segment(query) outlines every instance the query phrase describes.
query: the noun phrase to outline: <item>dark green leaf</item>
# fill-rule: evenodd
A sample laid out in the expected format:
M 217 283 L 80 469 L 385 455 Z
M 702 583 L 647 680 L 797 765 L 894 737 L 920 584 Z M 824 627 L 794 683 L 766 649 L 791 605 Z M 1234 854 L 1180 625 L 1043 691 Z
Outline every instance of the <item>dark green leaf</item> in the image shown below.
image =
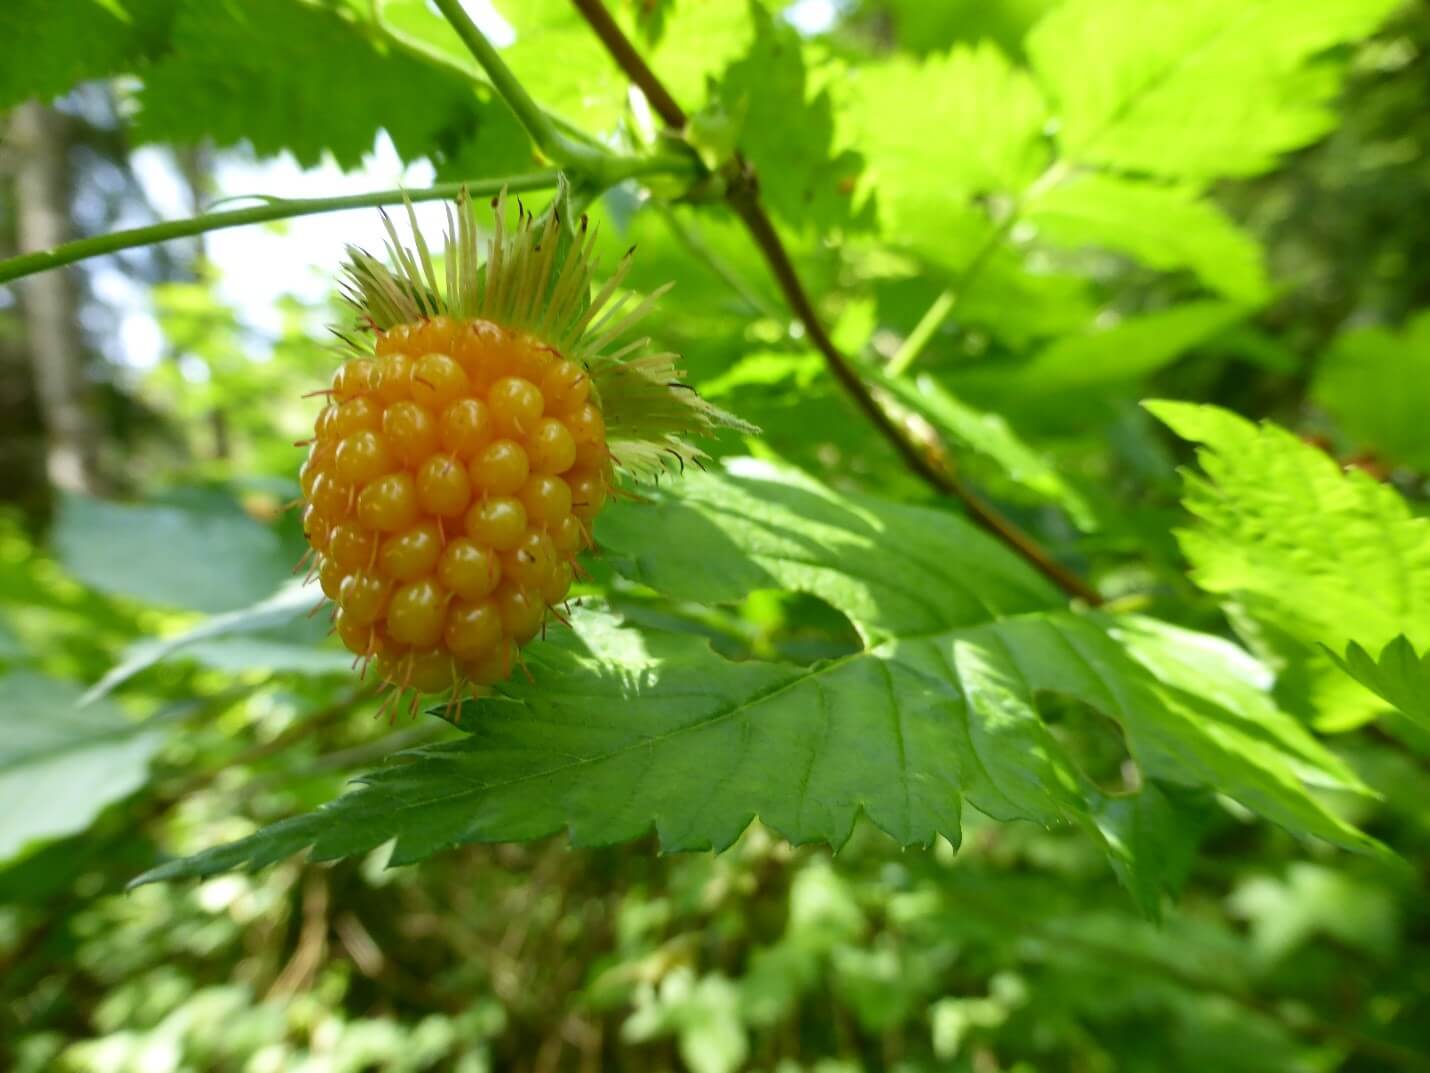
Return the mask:
M 1361 789 L 1353 774 L 1272 703 L 1252 677 L 1259 666 L 1232 645 L 1144 620 L 1082 617 L 1056 610 L 1057 598 L 1016 560 L 952 517 L 876 500 L 844 498 L 809 480 L 769 471 L 762 480 L 694 476 L 643 510 L 643 535 L 613 527 L 629 557 L 658 531 L 661 555 L 633 554 L 641 579 L 680 596 L 714 601 L 772 585 L 815 593 L 849 616 L 871 647 L 812 667 L 723 660 L 698 638 L 637 632 L 591 611 L 574 616 L 575 633 L 530 649 L 531 679 L 503 683 L 496 699 L 467 704 L 462 713 L 465 741 L 423 749 L 317 812 L 280 823 L 243 841 L 162 866 L 144 878 L 161 879 L 266 864 L 311 845 L 317 858 L 347 857 L 396 838 L 395 862 L 407 862 L 464 842 L 525 840 L 565 830 L 577 844 L 604 844 L 655 831 L 672 850 L 728 846 L 755 817 L 792 841 L 843 844 L 861 812 L 904 845 L 959 838 L 961 799 L 994 817 L 1101 830 L 1094 813 L 1106 806 L 1041 719 L 1036 700 L 1048 692 L 1077 698 L 1118 722 L 1132 757 L 1148 778 L 1216 790 L 1296 832 L 1363 849 L 1375 844 L 1319 806 L 1306 784 Z M 1144 866 L 1114 820 L 1111 853 L 1143 903 L 1176 872 L 1157 857 Z
M 0 41 L 4 41 L 5 61 L 0 67 L 0 111 L 31 98 L 48 99 L 62 94 L 80 82 L 134 70 L 162 50 L 168 34 L 168 25 L 180 0 L 8 0 L 0 9 Z
M 144 139 L 192 143 L 207 138 L 225 146 L 248 142 L 261 155 L 290 151 L 301 165 L 314 166 L 329 152 L 342 168 L 357 168 L 373 147 L 378 131 L 387 130 L 403 160 L 459 153 L 464 145 L 483 138 L 491 128 L 490 144 L 512 150 L 511 115 L 456 72 L 384 40 L 376 24 L 349 10 L 297 0 L 184 0 L 174 22 L 170 49 L 145 73 L 136 125 Z M 528 153 L 517 168 L 510 168 L 502 155 L 490 156 L 482 175 L 529 167 Z

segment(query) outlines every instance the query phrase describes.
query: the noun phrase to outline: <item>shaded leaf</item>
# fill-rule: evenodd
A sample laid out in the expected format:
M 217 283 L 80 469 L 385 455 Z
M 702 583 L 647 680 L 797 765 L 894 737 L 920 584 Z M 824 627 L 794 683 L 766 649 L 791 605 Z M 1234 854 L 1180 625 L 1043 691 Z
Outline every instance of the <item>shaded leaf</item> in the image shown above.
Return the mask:
M 131 71 L 162 50 L 178 0 L 8 0 L 0 9 L 0 41 L 5 42 L 6 60 L 0 67 L 0 111 L 31 98 L 47 99 L 61 95 L 80 82 Z
M 115 708 L 101 704 L 79 707 L 79 690 L 71 684 L 27 672 L 17 672 L 0 678 L 0 860 L 13 856 L 33 841 L 83 830 L 105 806 L 138 789 L 146 781 L 149 762 L 167 738 L 167 727 L 152 721 L 135 723 Z
M 291 560 L 276 531 L 251 519 L 227 495 L 205 493 L 133 506 L 79 496 L 65 497 L 53 536 L 54 552 L 70 573 L 98 590 L 158 604 L 215 613 L 247 606 L 255 592 L 270 592 L 291 575 Z
M 1192 189 L 1090 173 L 1056 186 L 1034 199 L 1026 215 L 1052 243 L 1070 246 L 1098 246 L 1125 253 L 1156 269 L 1186 269 L 1196 275 L 1205 286 L 1243 304 L 1254 305 L 1267 298 L 1268 284 L 1259 244 L 1232 222 L 1216 204 Z
M 1430 411 L 1430 312 L 1425 312 L 1412 319 L 1400 333 L 1374 327 L 1350 332 L 1339 337 L 1317 366 L 1311 394 L 1317 403 L 1332 415 L 1357 448 L 1381 454 L 1390 461 L 1430 473 L 1430 440 L 1425 433 L 1425 414 Z
M 304 166 L 318 165 L 327 152 L 345 169 L 357 168 L 372 148 L 379 130 L 386 130 L 404 161 L 441 155 L 479 137 L 488 125 L 508 130 L 512 120 L 504 105 L 483 96 L 458 73 L 384 42 L 375 24 L 351 11 L 297 0 L 182 0 L 173 25 L 170 47 L 144 75 L 135 124 L 144 140 L 190 143 L 209 138 L 222 147 L 247 142 L 262 156 L 287 150 Z M 489 175 L 529 166 L 529 155 L 519 168 L 502 167 L 501 157 L 491 157 Z M 509 137 L 494 142 L 509 146 Z
M 1091 530 L 1098 526 L 1090 508 L 1084 497 L 1058 471 L 1050 461 L 1022 440 L 1001 415 L 979 410 L 964 403 L 931 376 L 921 375 L 913 379 L 888 377 L 867 369 L 865 374 L 927 420 L 953 443 L 990 461 L 1013 483 L 1063 508 L 1080 528 Z
M 1134 381 L 1161 368 L 1181 357 L 1187 350 L 1241 319 L 1247 311 L 1232 304 L 1211 301 L 1187 303 L 1166 310 L 1128 318 L 1112 325 L 1062 337 L 1049 344 L 1016 370 L 1016 381 L 1027 389 L 1052 396 L 1061 391 Z
M 888 637 L 934 632 L 1009 614 L 1058 606 L 1063 601 L 1045 580 L 986 535 L 952 513 L 855 495 L 843 495 L 795 472 L 741 460 L 730 477 L 689 473 L 673 488 L 649 492 L 646 503 L 613 505 L 598 519 L 597 540 L 637 579 L 667 594 L 707 603 L 734 602 L 753 589 L 784 588 L 812 593 L 845 613 L 870 645 Z
M 295 582 L 256 604 L 214 616 L 175 636 L 141 641 L 127 649 L 120 662 L 112 668 L 85 693 L 82 703 L 88 703 L 107 694 L 140 672 L 186 649 L 239 635 L 261 632 L 292 623 L 313 607 L 319 597 L 316 591 Z M 323 654 L 308 652 L 312 657 Z
M 1108 848 L 1108 857 L 1119 878 L 1147 917 L 1158 919 L 1164 894 L 1178 894 L 1187 878 L 1203 830 L 1208 824 L 1209 801 L 1206 796 L 1148 782 L 1136 794 L 1089 794 L 1092 813 L 1097 827 Z

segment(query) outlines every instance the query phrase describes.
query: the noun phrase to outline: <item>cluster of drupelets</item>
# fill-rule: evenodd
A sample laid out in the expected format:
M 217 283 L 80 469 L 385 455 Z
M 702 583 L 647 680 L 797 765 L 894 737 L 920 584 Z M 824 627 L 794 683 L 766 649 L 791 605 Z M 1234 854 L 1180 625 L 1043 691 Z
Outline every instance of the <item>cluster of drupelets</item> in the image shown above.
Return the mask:
M 304 531 L 314 553 L 312 567 L 326 596 L 336 602 L 334 629 L 365 669 L 371 660 L 392 698 L 451 690 L 452 705 L 467 692 L 508 678 L 524 644 L 543 631 L 548 613 L 558 616 L 578 568 L 576 555 L 591 544 L 591 523 L 607 497 L 611 470 L 603 420 L 585 369 L 540 342 L 482 319 L 460 322 L 438 315 L 416 324 L 395 326 L 377 336 L 375 356 L 350 358 L 335 374 L 301 473 Z

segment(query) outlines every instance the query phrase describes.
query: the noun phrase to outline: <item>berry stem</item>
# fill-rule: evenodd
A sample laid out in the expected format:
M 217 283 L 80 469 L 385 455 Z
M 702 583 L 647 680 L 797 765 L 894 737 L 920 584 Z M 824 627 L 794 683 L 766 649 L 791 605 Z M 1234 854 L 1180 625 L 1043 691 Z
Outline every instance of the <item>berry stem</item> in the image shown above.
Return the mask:
M 1058 161 L 1050 166 L 1018 196 L 1003 218 L 992 230 L 954 281 L 941 292 L 887 364 L 885 373 L 894 379 L 904 374 L 955 310 L 974 282 L 1008 238 L 1030 204 L 1067 177 L 1069 169 L 1064 161 Z
M 466 13 L 459 0 L 435 0 L 436 6 L 486 73 L 492 85 L 542 152 L 553 161 L 589 174 L 595 173 L 603 167 L 609 154 L 569 137 L 558 129 L 547 114 L 535 102 L 486 37 Z
M 754 171 L 738 153 L 721 170 L 726 180 L 725 195 L 727 202 L 744 223 L 791 308 L 829 368 L 856 405 L 900 455 L 911 470 L 936 491 L 960 500 L 974 521 L 1013 550 L 1067 594 L 1095 606 L 1103 602 L 1097 592 L 967 486 L 949 465 L 918 444 L 880 404 L 849 360 L 838 350 L 824 327 L 760 198 Z M 686 124 L 686 115 L 599 0 L 571 0 L 609 52 L 667 125 L 679 132 Z
M 262 204 L 246 208 L 210 213 L 73 241 L 45 250 L 31 252 L 0 262 L 0 283 L 102 255 L 249 224 L 362 208 L 456 198 L 464 186 L 473 198 L 497 196 L 503 189 L 515 193 L 552 188 L 557 186 L 559 171 L 549 170 L 463 182 L 449 182 L 418 189 L 391 189 L 341 197 L 292 199 L 265 198 Z
M 886 368 L 887 374 L 892 377 L 901 376 L 917 358 L 954 310 L 963 291 L 963 286 L 952 285 L 941 292 L 890 360 Z M 984 248 L 990 250 L 994 247 L 989 245 Z M 965 281 L 970 273 L 964 273 Z
M 257 223 L 371 207 L 456 199 L 464 188 L 472 199 L 495 197 L 505 191 L 511 194 L 556 188 L 561 174 L 556 168 L 513 175 L 442 183 L 415 189 L 396 188 L 340 197 L 292 199 L 264 198 L 262 204 L 245 208 L 209 213 L 72 241 L 49 249 L 29 252 L 0 262 L 0 284 L 98 256 Z M 594 188 L 598 191 L 627 179 L 651 175 L 680 175 L 689 173 L 693 166 L 689 157 L 669 154 L 660 154 L 641 157 L 606 157 L 599 174 L 583 184 L 583 190 Z
M 663 160 L 680 166 L 680 170 L 694 171 L 696 157 L 655 156 L 647 159 L 621 157 L 595 144 L 575 138 L 563 131 L 533 99 L 487 38 L 466 13 L 459 0 L 433 0 L 436 6 L 486 73 L 494 90 L 505 102 L 541 152 L 548 158 L 586 181 L 577 186 L 593 185 L 599 191 L 633 174 L 640 173 L 648 160 Z

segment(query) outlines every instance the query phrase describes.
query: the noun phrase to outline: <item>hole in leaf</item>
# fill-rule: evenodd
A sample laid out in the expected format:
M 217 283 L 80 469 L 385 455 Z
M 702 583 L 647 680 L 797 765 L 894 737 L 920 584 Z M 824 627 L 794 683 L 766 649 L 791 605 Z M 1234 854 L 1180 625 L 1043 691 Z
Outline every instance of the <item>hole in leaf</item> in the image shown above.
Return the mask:
M 1089 781 L 1105 794 L 1120 794 L 1134 792 L 1142 786 L 1142 775 L 1130 753 L 1121 726 L 1096 708 L 1077 698 L 1053 692 L 1040 692 L 1037 697 L 1037 706 L 1042 719 L 1072 761 Z
M 638 626 L 707 637 L 714 649 L 726 658 L 736 661 L 758 659 L 808 665 L 858 652 L 864 647 L 856 629 L 844 614 L 819 597 L 803 593 L 767 589 L 753 591 L 736 603 L 712 605 L 676 600 L 634 583 L 622 582 L 613 585 L 608 598 L 613 609 Z

